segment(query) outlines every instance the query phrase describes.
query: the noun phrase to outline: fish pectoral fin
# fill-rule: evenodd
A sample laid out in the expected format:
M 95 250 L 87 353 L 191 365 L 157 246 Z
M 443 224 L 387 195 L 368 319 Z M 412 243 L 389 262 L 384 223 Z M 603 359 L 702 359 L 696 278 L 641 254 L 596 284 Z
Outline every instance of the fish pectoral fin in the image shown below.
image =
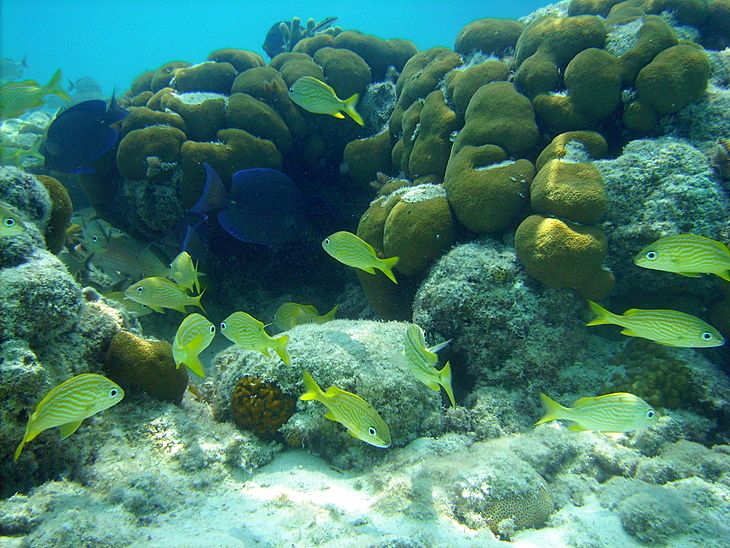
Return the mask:
M 424 384 L 429 388 L 432 390 L 436 391 L 440 391 L 440 386 L 437 382 L 433 381 L 429 382 L 425 382 Z
M 80 420 L 64 424 L 59 427 L 59 431 L 61 436 L 60 439 L 63 440 L 73 434 L 80 426 L 84 419 L 80 419 Z
M 692 272 L 675 272 L 678 274 L 682 276 L 694 278 L 698 278 L 702 276 L 701 274 Z
M 375 275 L 376 273 L 375 268 L 370 266 L 366 266 L 364 267 L 360 267 L 361 269 L 362 270 L 370 274 L 371 274 Z
M 338 422 L 336 418 L 332 413 L 332 412 L 328 410 L 325 414 L 324 416 L 326 419 Z
M 568 425 L 568 430 L 576 432 L 580 432 L 589 430 L 590 429 L 584 427 L 577 423 L 574 423 L 569 426 Z
M 730 282 L 730 270 L 726 270 L 726 271 L 715 273 L 717 276 L 726 281 Z
M 158 313 L 164 314 L 164 310 L 161 307 L 149 304 L 145 305 L 147 306 L 154 311 Z
M 343 119 L 346 117 L 340 112 L 338 112 L 331 115 L 334 117 L 339 119 Z
M 629 328 L 624 328 L 620 333 L 627 336 L 641 337 L 642 336 L 636 333 L 636 332 Z

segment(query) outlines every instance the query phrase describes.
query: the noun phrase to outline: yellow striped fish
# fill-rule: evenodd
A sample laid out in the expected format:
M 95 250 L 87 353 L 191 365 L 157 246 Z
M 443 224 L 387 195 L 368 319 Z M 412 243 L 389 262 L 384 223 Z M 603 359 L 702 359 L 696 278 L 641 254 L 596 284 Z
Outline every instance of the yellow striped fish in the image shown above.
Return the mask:
M 334 318 L 339 305 L 335 305 L 330 311 L 323 315 L 319 315 L 318 309 L 311 305 L 304 305 L 292 302 L 287 302 L 280 305 L 277 309 L 274 316 L 274 325 L 280 330 L 285 331 L 298 325 L 315 323 L 320 324 L 330 321 Z
M 445 346 L 449 341 L 432 348 L 427 348 L 424 335 L 422 330 L 417 324 L 412 324 L 407 327 L 404 352 L 406 365 L 416 378 L 434 391 L 439 391 L 441 386 L 446 392 L 452 405 L 456 406 L 451 384 L 451 369 L 449 361 L 440 371 L 435 367 L 439 359 L 436 352 Z
M 65 439 L 75 432 L 81 424 L 83 420 L 120 402 L 124 396 L 124 392 L 121 387 L 106 377 L 96 374 L 87 373 L 70 378 L 48 392 L 38 404 L 30 417 L 26 426 L 24 437 L 14 453 L 14 460 L 17 460 L 25 444 L 37 437 L 42 431 L 55 427 L 60 427 L 61 439 Z
M 341 231 L 331 235 L 323 240 L 322 246 L 328 254 L 343 264 L 363 270 L 371 274 L 375 274 L 375 269 L 379 269 L 392 281 L 397 284 L 397 281 L 392 271 L 398 261 L 398 256 L 380 260 L 372 246 L 354 234 L 346 231 Z
M 326 83 L 311 76 L 305 76 L 298 79 L 289 90 L 289 96 L 293 102 L 308 111 L 317 114 L 327 114 L 340 119 L 346 118 L 341 112 L 348 114 L 359 126 L 364 126 L 364 121 L 355 108 L 360 96 L 356 93 L 344 101 L 338 98 L 334 89 Z
M 588 301 L 591 309 L 597 316 L 585 325 L 590 326 L 608 324 L 618 325 L 625 328 L 620 333 L 629 336 L 645 338 L 663 345 L 681 347 L 711 347 L 723 345 L 725 341 L 721 334 L 714 328 L 699 318 L 682 312 L 671 310 L 655 310 L 633 309 L 628 310 L 622 315 L 614 314 L 592 301 Z
M 209 346 L 215 335 L 216 329 L 214 325 L 199 313 L 194 313 L 189 315 L 183 320 L 178 328 L 172 347 L 173 355 L 177 368 L 182 364 L 186 365 L 190 370 L 201 378 L 205 378 L 205 374 L 203 366 L 198 356 L 201 352 Z
M 134 314 L 138 317 L 149 315 L 154 311 L 146 305 L 138 303 L 129 299 L 121 291 L 111 291 L 113 292 L 104 293 L 103 297 L 117 302 L 124 306 L 126 310 Z
M 698 277 L 702 274 L 713 274 L 725 280 L 730 282 L 730 251 L 725 244 L 709 238 L 693 234 L 675 234 L 660 239 L 641 250 L 633 260 L 636 265 L 644 268 L 675 273 L 690 277 Z
M 202 294 L 194 296 L 188 296 L 186 292 L 173 282 L 165 278 L 159 277 L 148 277 L 132 285 L 125 290 L 125 296 L 134 301 L 148 306 L 156 312 L 163 313 L 163 308 L 170 308 L 185 313 L 185 306 L 196 306 L 204 311 L 200 301 Z
M 286 348 L 289 340 L 289 335 L 279 335 L 272 337 L 267 334 L 263 323 L 245 312 L 240 311 L 230 314 L 220 325 L 221 333 L 235 344 L 245 349 L 257 351 L 270 358 L 269 349 L 273 349 L 286 365 L 291 365 L 291 358 Z
M 657 415 L 653 408 L 641 398 L 629 393 L 616 393 L 595 397 L 585 397 L 574 402 L 572 408 L 565 407 L 556 402 L 546 395 L 541 393 L 540 398 L 545 409 L 545 414 L 535 425 L 560 419 L 574 421 L 569 429 L 573 431 L 589 430 L 603 432 L 625 432 L 650 426 L 656 422 Z
M 353 393 L 342 390 L 335 386 L 330 386 L 324 393 L 308 372 L 304 371 L 303 376 L 304 385 L 306 391 L 300 396 L 299 400 L 317 400 L 328 408 L 325 418 L 338 422 L 345 426 L 352 436 L 376 447 L 387 448 L 391 443 L 391 438 L 388 426 L 374 409 L 361 397 Z
M 0 85 L 0 118 L 15 118 L 30 110 L 41 107 L 44 103 L 44 97 L 48 95 L 56 95 L 67 101 L 72 99 L 61 87 L 62 74 L 60 68 L 54 74 L 49 82 L 44 86 L 40 86 L 35 80 L 29 80 L 17 82 L 11 82 Z
M 16 235 L 25 231 L 25 226 L 19 215 L 12 212 L 7 204 L 0 202 L 0 237 L 7 237 Z
M 196 265 L 193 264 L 192 257 L 184 250 L 170 263 L 170 277 L 181 287 L 188 291 L 200 292 L 199 276 Z

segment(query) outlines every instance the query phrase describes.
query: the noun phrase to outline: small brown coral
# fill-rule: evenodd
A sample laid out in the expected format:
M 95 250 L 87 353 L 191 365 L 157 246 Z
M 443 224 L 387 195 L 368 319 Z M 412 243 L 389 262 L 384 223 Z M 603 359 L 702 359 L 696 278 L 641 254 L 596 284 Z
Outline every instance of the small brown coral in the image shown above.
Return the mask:
M 247 376 L 240 379 L 233 390 L 231 397 L 231 409 L 234 421 L 239 427 L 250 430 L 262 439 L 271 439 L 276 437 L 279 429 L 294 414 L 296 406 L 296 400 L 284 394 L 277 386 L 252 376 Z

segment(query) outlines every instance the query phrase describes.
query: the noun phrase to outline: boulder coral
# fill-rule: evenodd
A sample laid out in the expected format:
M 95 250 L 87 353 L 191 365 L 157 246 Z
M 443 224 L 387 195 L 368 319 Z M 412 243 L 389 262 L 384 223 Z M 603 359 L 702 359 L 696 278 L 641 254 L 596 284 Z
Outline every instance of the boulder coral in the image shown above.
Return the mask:
M 473 21 L 462 28 L 457 35 L 454 46 L 454 50 L 461 55 L 468 55 L 478 51 L 489 55 L 504 56 L 509 50 L 513 50 L 526 25 L 519 21 L 507 19 L 498 19 L 486 18 Z

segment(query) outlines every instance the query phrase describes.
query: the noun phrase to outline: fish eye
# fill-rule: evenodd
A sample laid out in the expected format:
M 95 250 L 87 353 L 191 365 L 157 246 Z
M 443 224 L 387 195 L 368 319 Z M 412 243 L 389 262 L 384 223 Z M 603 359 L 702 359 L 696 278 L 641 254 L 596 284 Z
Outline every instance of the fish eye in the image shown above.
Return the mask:
M 96 235 L 95 235 L 93 237 L 92 235 L 92 240 L 95 244 L 98 240 L 98 236 Z
M 215 326 L 213 325 L 211 325 L 209 329 L 209 331 L 211 334 L 215 334 L 216 330 Z
M 323 241 L 324 245 L 330 245 L 330 243 L 331 243 L 329 238 L 325 238 L 324 243 Z
M 293 85 L 290 89 L 289 87 L 289 92 L 292 93 L 294 93 L 294 90 Z
M 653 260 L 657 259 L 658 255 L 658 253 L 654 251 L 649 251 L 645 254 L 645 258 L 649 260 Z
M 114 388 L 110 390 L 109 395 L 112 397 L 116 397 L 118 393 L 118 390 L 115 388 Z
M 713 337 L 712 333 L 708 332 L 703 332 L 701 336 L 703 340 L 708 341 L 712 339 Z
M 652 409 L 651 409 L 647 411 L 646 415 L 648 419 L 654 418 L 655 414 L 655 411 Z
M 6 218 L 4 219 L 3 220 L 3 224 L 4 226 L 9 228 L 14 226 L 16 223 L 16 221 L 12 218 Z
M 144 287 L 142 286 L 140 286 L 136 288 L 136 290 L 138 293 L 142 293 L 144 289 Z
M 372 426 L 368 428 L 368 432 L 370 436 L 375 436 L 377 433 L 376 429 Z
M 222 331 L 226 330 L 226 322 L 221 322 L 220 326 Z

